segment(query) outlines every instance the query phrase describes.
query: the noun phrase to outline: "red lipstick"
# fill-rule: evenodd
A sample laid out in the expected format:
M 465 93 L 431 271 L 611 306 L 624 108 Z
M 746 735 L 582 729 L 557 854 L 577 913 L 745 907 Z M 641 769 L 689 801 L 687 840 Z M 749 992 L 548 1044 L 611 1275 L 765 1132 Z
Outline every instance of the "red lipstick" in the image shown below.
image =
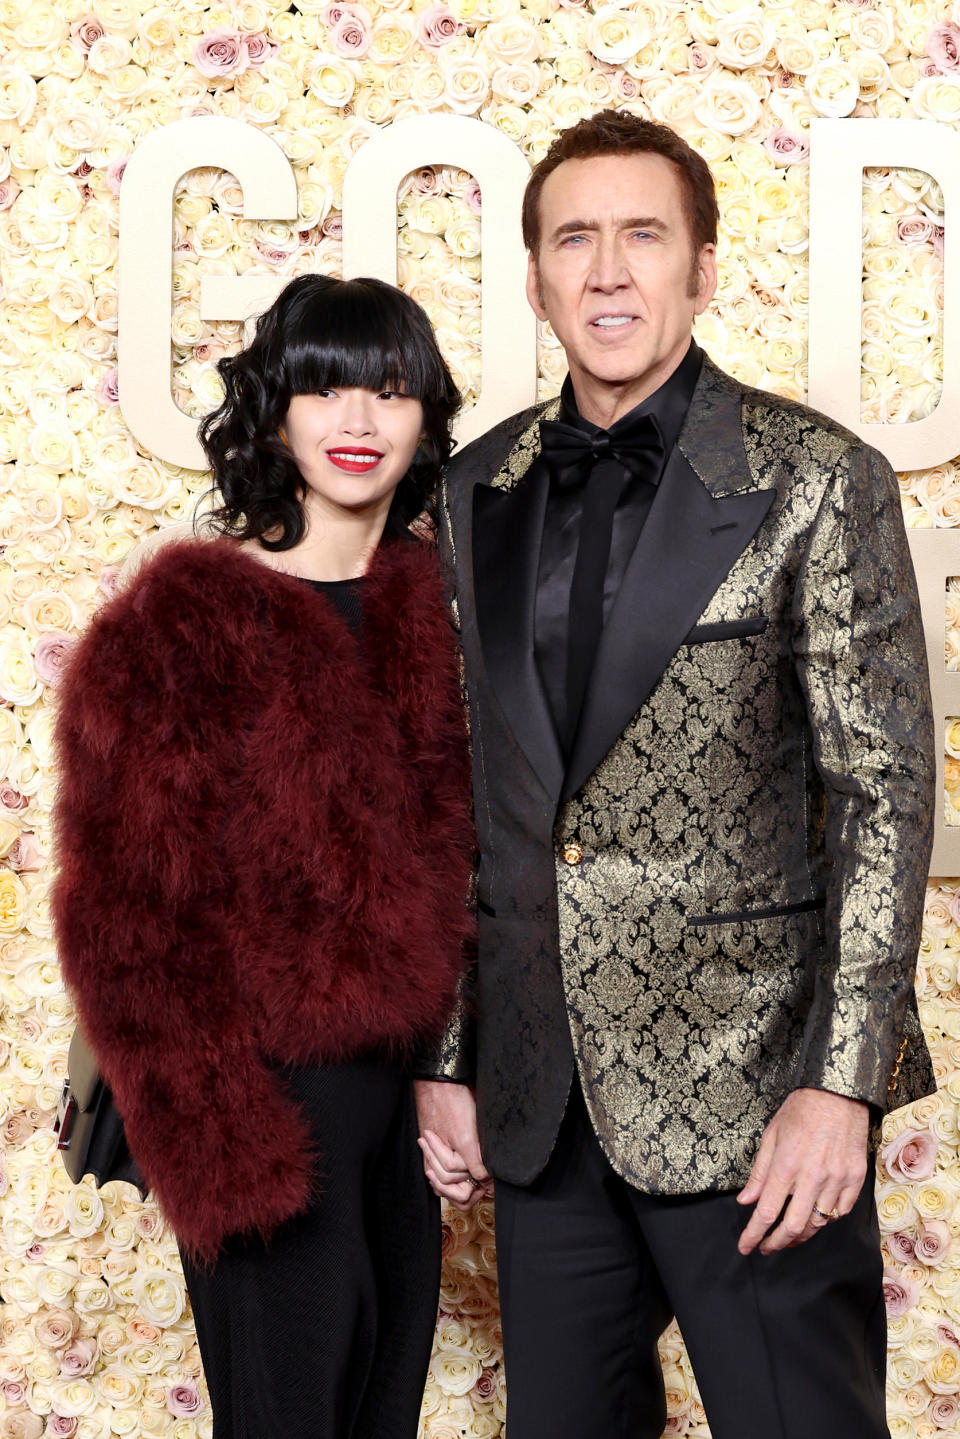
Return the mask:
M 371 472 L 383 457 L 383 453 L 366 447 L 346 446 L 339 446 L 325 452 L 329 461 L 346 473 L 361 474 Z

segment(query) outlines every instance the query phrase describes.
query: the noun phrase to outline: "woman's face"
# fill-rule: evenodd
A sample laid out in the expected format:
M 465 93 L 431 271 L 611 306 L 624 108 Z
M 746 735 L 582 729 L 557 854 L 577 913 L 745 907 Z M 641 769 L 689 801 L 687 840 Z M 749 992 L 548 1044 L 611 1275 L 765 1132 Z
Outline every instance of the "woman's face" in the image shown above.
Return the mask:
M 417 399 L 391 390 L 376 391 L 357 387 L 340 387 L 292 397 L 283 428 L 284 440 L 308 487 L 307 502 L 313 497 L 327 507 L 355 512 L 389 503 L 398 484 L 410 466 L 422 431 L 423 408 Z

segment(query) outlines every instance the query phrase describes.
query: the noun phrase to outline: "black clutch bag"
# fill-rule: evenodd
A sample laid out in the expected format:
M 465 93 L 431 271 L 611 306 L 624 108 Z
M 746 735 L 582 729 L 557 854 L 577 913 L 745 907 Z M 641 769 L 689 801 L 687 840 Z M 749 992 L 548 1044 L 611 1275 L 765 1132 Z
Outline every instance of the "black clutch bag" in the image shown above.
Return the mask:
M 77 1184 L 90 1172 L 99 1186 L 113 1180 L 123 1180 L 135 1185 L 144 1196 L 147 1190 L 128 1149 L 122 1121 L 82 1029 L 78 1026 L 73 1035 L 68 1054 L 67 1076 L 63 1088 L 54 1125 L 58 1138 L 58 1146 L 67 1174 Z

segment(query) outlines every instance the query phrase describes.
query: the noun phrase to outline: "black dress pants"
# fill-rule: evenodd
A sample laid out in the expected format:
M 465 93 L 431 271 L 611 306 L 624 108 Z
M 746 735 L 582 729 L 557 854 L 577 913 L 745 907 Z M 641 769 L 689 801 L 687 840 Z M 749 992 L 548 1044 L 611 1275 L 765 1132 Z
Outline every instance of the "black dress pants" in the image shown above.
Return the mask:
M 676 1199 L 642 1195 L 614 1172 L 595 1137 L 579 1089 L 575 1087 L 551 1161 L 532 1186 L 496 1183 L 497 1248 L 506 1371 L 508 1439 L 660 1439 L 667 1414 L 656 1340 L 674 1314 L 680 1323 L 714 1439 L 888 1439 L 884 1397 L 886 1333 L 881 1254 L 871 1174 L 853 1210 L 802 1245 L 776 1254 L 741 1256 L 735 1246 L 749 1215 L 730 1192 Z
M 419 1148 L 411 1080 L 395 1064 L 373 1057 L 313 1068 L 287 1066 L 278 1073 L 310 1119 L 321 1174 L 318 1195 L 307 1211 L 282 1226 L 265 1245 L 255 1239 L 232 1238 L 210 1268 L 183 1264 L 214 1416 L 213 1439 L 415 1439 L 438 1309 L 441 1248 L 439 1203 L 426 1182 Z

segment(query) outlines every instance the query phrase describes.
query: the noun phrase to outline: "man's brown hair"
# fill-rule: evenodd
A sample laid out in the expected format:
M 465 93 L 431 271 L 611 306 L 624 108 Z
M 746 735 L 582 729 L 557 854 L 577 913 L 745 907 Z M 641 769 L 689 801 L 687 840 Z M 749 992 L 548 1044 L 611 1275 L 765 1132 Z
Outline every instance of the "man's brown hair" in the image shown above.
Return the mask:
M 718 208 L 713 178 L 708 165 L 692 147 L 669 127 L 636 116 L 628 112 L 607 109 L 579 122 L 558 135 L 543 158 L 534 168 L 525 190 L 522 211 L 522 230 L 525 245 L 536 259 L 540 242 L 540 193 L 547 177 L 565 161 L 647 153 L 660 155 L 672 163 L 680 180 L 683 208 L 696 257 L 704 245 L 717 243 Z

